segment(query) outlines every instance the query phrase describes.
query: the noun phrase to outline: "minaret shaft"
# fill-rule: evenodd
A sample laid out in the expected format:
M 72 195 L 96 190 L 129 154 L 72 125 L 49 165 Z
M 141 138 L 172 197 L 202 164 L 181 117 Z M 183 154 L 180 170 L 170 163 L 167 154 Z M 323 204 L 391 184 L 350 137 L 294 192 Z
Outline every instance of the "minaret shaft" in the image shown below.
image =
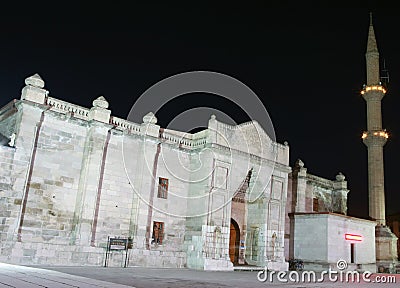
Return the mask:
M 382 129 L 382 125 L 381 106 L 381 100 L 373 99 L 369 99 L 365 102 L 367 102 L 367 127 L 368 131 L 378 131 Z
M 385 225 L 385 205 L 384 182 L 383 152 L 382 144 L 381 146 L 378 142 L 378 145 L 368 145 L 368 168 L 369 190 L 369 216 L 380 224 Z

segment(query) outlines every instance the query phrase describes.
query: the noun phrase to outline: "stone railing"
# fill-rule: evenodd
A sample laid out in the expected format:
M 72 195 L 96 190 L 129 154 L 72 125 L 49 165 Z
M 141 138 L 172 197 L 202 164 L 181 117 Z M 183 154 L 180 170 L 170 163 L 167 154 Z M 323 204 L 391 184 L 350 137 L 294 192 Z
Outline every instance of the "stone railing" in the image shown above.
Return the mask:
M 250 121 L 239 124 L 233 125 L 225 123 L 218 121 L 217 120 L 218 124 L 218 128 L 223 128 L 233 130 L 238 130 L 243 128 L 247 126 L 251 126 L 255 125 L 256 121 Z
M 307 181 L 313 184 L 321 187 L 327 189 L 333 189 L 333 182 L 334 181 L 317 176 L 307 173 Z
M 160 131 L 159 138 L 163 140 L 165 142 L 178 145 L 180 147 L 188 149 L 195 149 L 204 146 L 207 142 L 207 135 L 205 135 L 201 132 L 194 134 L 185 133 L 176 131 L 173 132 L 166 129 Z M 200 134 L 200 138 L 196 138 L 196 134 Z
M 207 134 L 203 131 L 193 134 L 165 129 L 161 129 L 159 134 L 159 138 L 164 142 L 171 144 L 174 144 L 182 148 L 191 149 L 195 149 L 204 146 L 207 142 Z M 113 116 L 111 116 L 109 123 L 117 127 L 117 129 L 125 131 L 130 134 L 139 134 L 146 133 L 141 129 L 141 125 L 124 119 Z
M 113 116 L 111 116 L 110 119 L 110 124 L 114 125 L 121 130 L 125 130 L 129 133 L 139 134 L 141 131 L 141 127 L 139 124 L 120 118 Z
M 73 116 L 84 120 L 88 120 L 89 118 L 89 109 L 60 100 L 52 97 L 48 97 L 47 100 L 47 105 L 52 106 L 51 110 L 62 113 L 66 114 L 67 113 L 72 113 Z
M 194 134 L 187 133 L 165 129 L 162 129 L 162 132 L 160 132 L 159 137 L 163 142 L 166 142 L 171 144 L 175 144 L 182 148 L 191 149 L 195 149 L 204 146 L 207 142 L 207 133 L 201 132 Z M 65 114 L 70 113 L 75 117 L 85 120 L 89 120 L 89 113 L 90 109 L 86 108 L 63 101 L 52 97 L 47 97 L 47 105 L 50 106 L 52 111 L 54 111 Z M 108 124 L 114 125 L 118 129 L 126 132 L 130 134 L 140 134 L 144 133 L 141 128 L 141 125 L 115 116 L 111 116 Z

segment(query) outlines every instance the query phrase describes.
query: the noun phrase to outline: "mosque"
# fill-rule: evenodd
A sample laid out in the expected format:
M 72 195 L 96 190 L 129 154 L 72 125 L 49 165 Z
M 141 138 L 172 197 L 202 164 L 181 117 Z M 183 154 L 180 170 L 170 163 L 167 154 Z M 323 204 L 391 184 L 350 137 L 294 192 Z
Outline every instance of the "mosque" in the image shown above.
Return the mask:
M 380 83 L 379 56 L 372 21 L 369 30 L 366 56 L 367 81 L 361 92 L 367 104 L 367 131 L 361 136 L 368 149 L 369 195 L 369 220 L 347 216 L 347 180 L 340 171 L 335 179 L 329 180 L 308 173 L 303 161 L 297 160 L 293 168 L 289 166 L 289 145 L 275 142 L 256 121 L 231 126 L 218 120 L 214 115 L 210 116 L 207 129 L 194 134 L 161 128 L 154 114 L 150 112 L 143 117 L 142 123 L 136 123 L 113 116 L 106 98 L 102 97 L 95 99 L 91 108 L 82 107 L 50 96 L 41 77 L 37 74 L 27 78 L 19 100 L 14 100 L 0 110 L 0 235 L 1 239 L 0 262 L 22 264 L 69 265 L 104 265 L 106 260 L 109 266 L 133 266 L 189 268 L 207 270 L 232 270 L 239 266 L 266 266 L 272 270 L 288 270 L 288 261 L 295 258 L 304 260 L 306 269 L 321 270 L 336 266 L 337 260 L 346 260 L 349 269 L 376 271 L 378 267 L 391 265 L 397 262 L 397 238 L 385 224 L 383 147 L 389 135 L 382 127 L 380 104 L 387 89 Z

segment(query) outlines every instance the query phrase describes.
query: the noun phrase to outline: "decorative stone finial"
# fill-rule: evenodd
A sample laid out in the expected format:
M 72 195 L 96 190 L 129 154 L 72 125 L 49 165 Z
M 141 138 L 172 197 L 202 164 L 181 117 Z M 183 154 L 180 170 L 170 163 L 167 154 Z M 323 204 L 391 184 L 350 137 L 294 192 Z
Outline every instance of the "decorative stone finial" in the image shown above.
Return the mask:
M 290 144 L 286 141 L 284 141 L 284 146 L 288 146 Z M 303 165 L 304 165 L 304 164 L 303 163 Z
M 298 159 L 295 164 L 297 167 L 303 168 L 304 166 L 304 162 L 302 160 Z
M 154 114 L 155 113 L 150 112 L 144 116 L 143 119 L 143 123 L 150 124 L 155 124 L 157 123 L 157 119 Z
M 92 102 L 93 107 L 90 109 L 89 114 L 89 120 L 93 120 L 105 123 L 109 123 L 111 115 L 111 111 L 107 109 L 109 106 L 109 104 L 106 99 L 102 96 L 100 96 Z
M 212 116 L 211 114 L 211 120 L 215 120 L 216 118 L 217 117 L 213 114 Z
M 40 88 L 44 88 L 45 83 L 39 75 L 37 73 L 25 79 L 25 84 L 31 86 L 37 87 Z
M 345 177 L 340 171 L 337 176 L 336 174 L 336 180 L 341 182 L 345 180 Z
M 97 108 L 107 109 L 109 106 L 109 104 L 106 99 L 102 96 L 99 97 L 92 102 L 93 107 L 99 107 Z

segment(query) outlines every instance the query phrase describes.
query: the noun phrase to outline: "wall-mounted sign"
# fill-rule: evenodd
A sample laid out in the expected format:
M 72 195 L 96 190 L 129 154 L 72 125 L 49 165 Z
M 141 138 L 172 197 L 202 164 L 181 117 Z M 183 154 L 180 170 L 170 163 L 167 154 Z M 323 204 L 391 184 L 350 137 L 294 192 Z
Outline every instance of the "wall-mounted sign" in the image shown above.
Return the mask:
M 351 241 L 361 241 L 363 240 L 363 236 L 362 235 L 352 234 L 345 234 L 345 239 Z

